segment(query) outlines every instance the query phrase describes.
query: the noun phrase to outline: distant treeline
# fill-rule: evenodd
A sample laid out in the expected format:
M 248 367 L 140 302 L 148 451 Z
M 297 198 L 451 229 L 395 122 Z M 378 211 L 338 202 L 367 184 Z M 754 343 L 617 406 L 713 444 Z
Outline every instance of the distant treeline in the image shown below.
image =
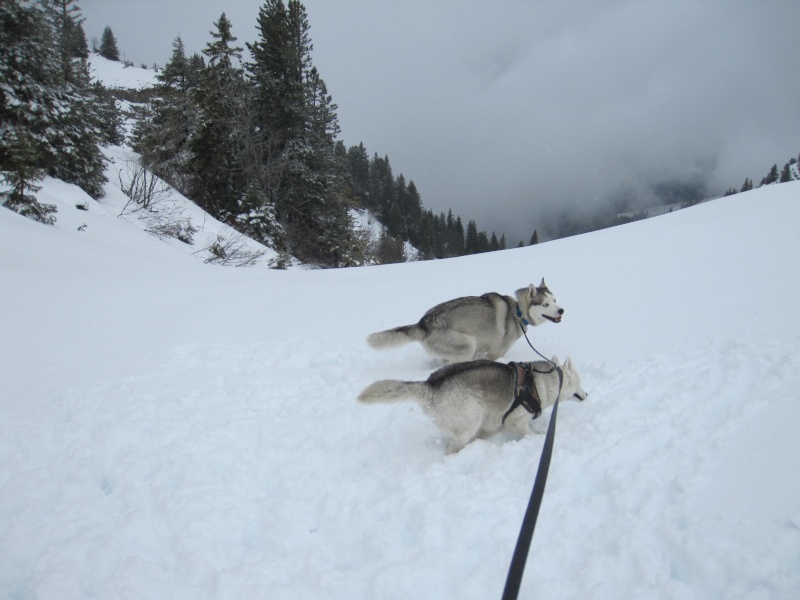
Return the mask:
M 796 158 L 791 158 L 779 172 L 777 164 L 774 164 L 766 176 L 762 178 L 759 187 L 766 185 L 777 183 L 783 183 L 795 180 L 800 179 L 800 170 L 798 170 L 798 164 L 800 164 L 800 155 Z M 742 186 L 738 191 L 734 188 L 730 188 L 726 191 L 725 196 L 729 196 L 738 193 L 748 191 L 753 189 L 753 183 L 752 179 L 746 178 Z

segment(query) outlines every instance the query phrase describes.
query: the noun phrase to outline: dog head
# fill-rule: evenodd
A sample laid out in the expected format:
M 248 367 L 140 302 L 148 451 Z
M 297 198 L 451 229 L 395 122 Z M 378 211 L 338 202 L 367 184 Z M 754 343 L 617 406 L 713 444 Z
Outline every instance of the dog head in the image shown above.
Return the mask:
M 586 399 L 589 394 L 581 387 L 580 378 L 574 366 L 570 357 L 568 356 L 561 367 L 563 375 L 562 392 L 561 397 L 564 399 L 576 399 L 582 401 Z M 553 363 L 558 364 L 557 357 L 553 357 Z
M 538 287 L 533 284 L 529 286 L 525 295 L 525 299 L 527 319 L 534 327 L 548 321 L 555 323 L 560 323 L 564 309 L 558 305 L 555 298 L 546 285 L 543 278 L 541 283 Z

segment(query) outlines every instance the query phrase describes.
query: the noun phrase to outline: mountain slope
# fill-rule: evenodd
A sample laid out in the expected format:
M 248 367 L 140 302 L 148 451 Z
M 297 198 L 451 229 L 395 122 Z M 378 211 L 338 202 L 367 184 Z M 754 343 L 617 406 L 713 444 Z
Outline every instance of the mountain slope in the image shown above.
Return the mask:
M 562 406 L 548 485 L 523 584 L 522 597 L 794 598 L 800 588 L 800 485 L 792 462 L 800 449 L 794 426 L 800 418 L 800 317 L 795 307 L 799 285 L 793 268 L 800 250 L 793 228 L 800 217 L 800 181 L 764 188 L 637 223 L 527 248 L 441 261 L 326 271 L 219 268 L 201 263 L 183 243 L 157 241 L 118 219 L 113 197 L 91 206 L 88 213 L 69 208 L 83 198 L 72 186 L 46 187 L 62 206 L 54 228 L 0 210 L 0 272 L 6 292 L 0 298 L 0 463 L 0 597 L 387 598 L 499 598 L 536 467 L 549 410 L 523 440 L 499 435 L 445 457 L 441 434 L 414 406 L 363 407 L 354 398 L 365 385 L 378 378 L 425 379 L 433 367 L 417 346 L 377 354 L 363 343 L 368 332 L 415 321 L 429 306 L 452 297 L 495 290 L 508 293 L 543 276 L 566 310 L 564 322 L 531 330 L 532 342 L 545 354 L 572 355 L 590 398 Z M 522 339 L 503 360 L 529 360 L 533 355 Z M 92 218 L 80 233 L 76 223 Z

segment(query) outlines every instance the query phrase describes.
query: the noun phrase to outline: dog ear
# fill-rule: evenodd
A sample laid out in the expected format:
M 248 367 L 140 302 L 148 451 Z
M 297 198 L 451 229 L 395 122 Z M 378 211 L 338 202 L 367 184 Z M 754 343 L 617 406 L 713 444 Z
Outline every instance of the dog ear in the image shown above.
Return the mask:
M 543 289 L 547 289 L 547 287 L 544 279 L 543 277 L 539 286 L 539 288 Z
M 553 355 L 550 361 L 556 365 L 558 365 L 560 364 L 557 355 Z
M 569 370 L 573 370 L 573 366 L 572 361 L 570 356 L 567 356 L 563 365 L 564 368 Z
M 528 289 L 528 295 L 530 299 L 532 299 L 536 296 L 537 292 L 537 290 L 535 284 L 531 284 Z

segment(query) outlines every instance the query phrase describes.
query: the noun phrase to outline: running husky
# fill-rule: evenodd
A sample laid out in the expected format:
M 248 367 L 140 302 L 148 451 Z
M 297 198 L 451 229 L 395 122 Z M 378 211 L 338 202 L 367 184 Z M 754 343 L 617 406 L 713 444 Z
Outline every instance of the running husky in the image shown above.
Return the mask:
M 374 382 L 362 391 L 357 399 L 364 404 L 386 403 L 410 399 L 416 400 L 426 415 L 431 418 L 440 430 L 451 437 L 446 453 L 457 452 L 473 439 L 487 437 L 505 428 L 522 435 L 530 431 L 531 412 L 536 417 L 545 409 L 553 405 L 557 397 L 584 400 L 588 395 L 581 387 L 579 377 L 568 357 L 560 368 L 557 357 L 553 357 L 552 362 L 544 361 L 505 364 L 487 360 L 481 360 L 448 365 L 432 373 L 426 381 L 383 380 Z
M 366 342 L 375 349 L 393 348 L 415 341 L 421 342 L 425 350 L 431 355 L 449 362 L 463 362 L 483 356 L 491 360 L 502 357 L 521 336 L 528 325 L 536 326 L 548 321 L 559 323 L 564 312 L 542 279 L 538 288 L 534 285 L 517 290 L 514 297 L 491 292 L 480 296 L 467 296 L 444 302 L 428 310 L 418 323 L 394 328 L 369 335 Z

